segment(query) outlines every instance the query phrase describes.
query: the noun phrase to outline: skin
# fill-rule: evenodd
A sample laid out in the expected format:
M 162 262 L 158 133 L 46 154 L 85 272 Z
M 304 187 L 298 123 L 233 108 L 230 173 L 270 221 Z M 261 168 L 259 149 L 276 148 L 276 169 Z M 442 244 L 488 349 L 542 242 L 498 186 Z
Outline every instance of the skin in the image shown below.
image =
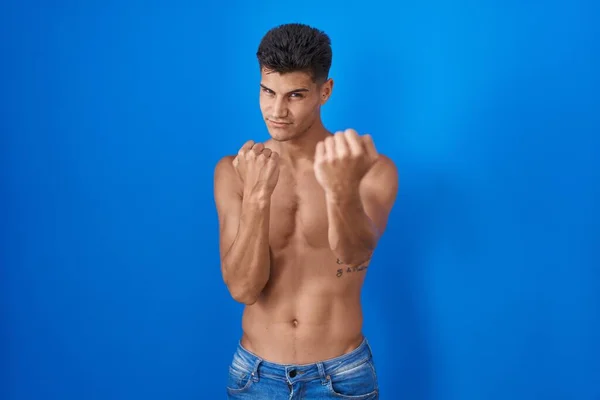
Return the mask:
M 221 272 L 228 289 L 234 299 L 245 304 L 242 322 L 243 334 L 241 342 L 246 349 L 269 361 L 287 364 L 306 364 L 336 357 L 354 350 L 361 343 L 363 318 L 360 300 L 361 291 L 371 256 L 385 227 L 398 191 L 398 174 L 394 163 L 387 157 L 377 153 L 372 138 L 350 129 L 332 134 L 323 125 L 319 112 L 332 94 L 333 80 L 316 84 L 309 74 L 300 71 L 282 74 L 264 69 L 261 73 L 260 108 L 271 138 L 264 143 L 246 142 L 237 154 L 223 157 L 215 167 L 214 192 L 220 227 Z M 279 126 L 273 122 L 286 122 Z

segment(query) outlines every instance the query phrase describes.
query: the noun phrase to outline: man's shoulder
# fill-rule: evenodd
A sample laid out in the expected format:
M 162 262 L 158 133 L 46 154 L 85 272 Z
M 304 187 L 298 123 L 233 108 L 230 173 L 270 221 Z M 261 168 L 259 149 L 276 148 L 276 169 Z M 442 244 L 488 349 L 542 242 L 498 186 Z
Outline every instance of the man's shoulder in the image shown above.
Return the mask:
M 214 169 L 215 179 L 223 175 L 228 175 L 235 174 L 235 169 L 233 163 L 234 158 L 235 160 L 236 155 L 225 155 L 218 159 L 215 165 Z
M 225 155 L 218 159 L 216 164 L 214 169 L 233 168 L 233 160 L 235 159 L 236 155 Z
M 378 159 L 362 180 L 361 185 L 361 195 L 366 199 L 376 199 L 377 203 L 385 205 L 385 207 L 391 207 L 395 200 L 399 186 L 399 174 L 395 162 L 389 157 L 379 154 Z
M 376 166 L 377 164 L 390 168 L 396 168 L 396 165 L 394 161 L 388 156 L 382 153 L 378 154 L 378 158 L 375 164 Z
M 397 183 L 399 176 L 398 169 L 395 162 L 389 157 L 383 154 L 378 154 L 378 158 L 365 176 L 366 183 L 389 184 L 393 184 Z
M 233 164 L 233 160 L 235 159 L 236 155 L 226 155 L 218 159 L 216 164 L 214 168 L 214 175 L 215 189 L 225 187 L 233 187 L 237 189 L 240 183 L 240 179 Z

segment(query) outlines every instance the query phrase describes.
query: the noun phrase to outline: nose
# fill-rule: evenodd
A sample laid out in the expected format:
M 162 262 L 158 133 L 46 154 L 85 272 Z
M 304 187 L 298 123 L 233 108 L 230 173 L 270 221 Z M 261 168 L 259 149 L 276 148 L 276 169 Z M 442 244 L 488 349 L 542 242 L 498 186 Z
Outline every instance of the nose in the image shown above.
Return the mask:
M 272 118 L 275 119 L 282 119 L 286 118 L 288 113 L 287 104 L 286 100 L 282 97 L 278 97 L 274 101 L 272 112 Z

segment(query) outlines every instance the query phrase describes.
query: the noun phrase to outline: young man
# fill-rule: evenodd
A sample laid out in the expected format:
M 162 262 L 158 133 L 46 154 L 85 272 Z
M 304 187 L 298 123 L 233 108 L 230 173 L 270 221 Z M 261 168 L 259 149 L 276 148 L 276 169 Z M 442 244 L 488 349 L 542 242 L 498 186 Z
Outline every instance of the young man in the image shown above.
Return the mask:
M 367 340 L 362 333 L 361 289 L 373 251 L 384 230 L 398 190 L 397 170 L 390 159 L 377 153 L 372 138 L 349 129 L 332 135 L 323 125 L 319 112 L 331 95 L 334 82 L 328 77 L 332 56 L 330 41 L 326 33 L 302 24 L 287 24 L 272 29 L 262 39 L 257 52 L 261 75 L 260 90 L 260 108 L 271 138 L 264 143 L 246 142 L 236 155 L 224 156 L 215 167 L 214 193 L 220 226 L 221 272 L 232 298 L 246 305 L 242 319 L 243 334 L 230 366 L 227 391 L 230 399 L 327 399 L 331 398 L 378 399 L 378 386 L 375 366 Z

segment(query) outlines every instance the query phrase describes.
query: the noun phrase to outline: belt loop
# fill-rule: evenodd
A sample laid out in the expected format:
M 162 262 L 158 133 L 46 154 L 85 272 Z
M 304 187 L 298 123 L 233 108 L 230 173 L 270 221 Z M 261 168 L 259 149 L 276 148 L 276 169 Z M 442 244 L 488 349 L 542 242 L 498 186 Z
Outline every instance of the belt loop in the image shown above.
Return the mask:
M 329 378 L 326 374 L 325 368 L 323 363 L 321 362 L 320 362 L 316 364 L 318 369 L 320 378 L 321 378 L 322 384 L 322 385 L 326 385 L 328 382 Z
M 254 382 L 258 382 L 259 380 L 259 375 L 258 371 L 259 367 L 262 362 L 262 359 L 258 358 L 256 358 L 254 365 L 253 370 L 251 374 L 252 379 Z

